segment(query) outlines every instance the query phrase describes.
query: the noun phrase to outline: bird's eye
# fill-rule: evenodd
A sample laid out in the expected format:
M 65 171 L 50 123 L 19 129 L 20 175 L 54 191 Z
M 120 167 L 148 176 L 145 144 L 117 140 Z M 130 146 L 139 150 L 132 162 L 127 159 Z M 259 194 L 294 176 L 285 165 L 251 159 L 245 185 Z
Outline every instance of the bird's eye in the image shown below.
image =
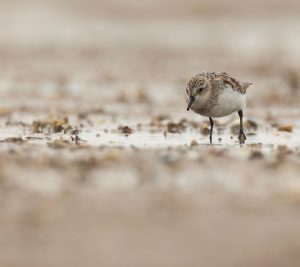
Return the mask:
M 202 87 L 201 87 L 197 89 L 198 93 L 201 93 L 202 92 L 204 88 Z

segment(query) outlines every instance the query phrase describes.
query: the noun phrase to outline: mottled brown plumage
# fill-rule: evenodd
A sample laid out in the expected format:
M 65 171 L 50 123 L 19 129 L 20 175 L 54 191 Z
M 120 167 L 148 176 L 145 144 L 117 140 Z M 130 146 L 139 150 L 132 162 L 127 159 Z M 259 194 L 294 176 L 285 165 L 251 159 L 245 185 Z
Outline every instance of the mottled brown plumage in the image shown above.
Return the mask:
M 203 72 L 193 77 L 189 80 L 187 84 L 187 88 L 193 88 L 198 87 L 202 85 L 208 85 L 209 83 L 213 84 L 220 83 L 218 84 L 223 83 L 229 85 L 235 91 L 241 94 L 246 94 L 248 87 L 253 84 L 251 83 L 243 83 L 234 78 L 227 73 L 225 72 L 217 72 L 219 73 L 211 72 Z
M 241 119 L 240 139 L 242 143 L 246 138 L 243 132 L 242 121 L 243 111 L 242 111 L 246 103 L 246 96 L 247 90 L 251 83 L 244 83 L 234 78 L 225 72 L 201 72 L 201 73 L 191 78 L 187 84 L 186 93 L 186 98 L 188 105 L 188 110 L 191 109 L 196 113 L 210 118 L 211 126 L 211 130 L 210 141 L 212 138 L 212 134 L 213 124 L 212 117 L 223 117 L 231 114 L 234 112 L 238 112 Z
M 230 85 L 233 90 L 238 92 L 242 94 L 246 94 L 248 87 L 253 84 L 251 83 L 242 83 L 225 72 L 221 72 L 223 73 L 218 73 L 214 74 L 214 79 L 216 80 L 220 80 L 224 82 L 226 84 Z

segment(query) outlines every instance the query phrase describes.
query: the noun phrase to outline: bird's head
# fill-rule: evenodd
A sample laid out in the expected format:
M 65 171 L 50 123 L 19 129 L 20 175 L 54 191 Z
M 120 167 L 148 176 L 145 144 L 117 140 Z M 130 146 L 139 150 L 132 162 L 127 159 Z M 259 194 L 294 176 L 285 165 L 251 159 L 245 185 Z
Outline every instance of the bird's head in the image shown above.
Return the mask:
M 193 105 L 197 105 L 197 106 L 202 103 L 206 102 L 210 94 L 211 85 L 210 81 L 205 73 L 201 73 L 191 78 L 187 84 L 186 91 L 186 100 L 188 105 L 187 108 L 187 112 L 191 109 L 193 109 Z

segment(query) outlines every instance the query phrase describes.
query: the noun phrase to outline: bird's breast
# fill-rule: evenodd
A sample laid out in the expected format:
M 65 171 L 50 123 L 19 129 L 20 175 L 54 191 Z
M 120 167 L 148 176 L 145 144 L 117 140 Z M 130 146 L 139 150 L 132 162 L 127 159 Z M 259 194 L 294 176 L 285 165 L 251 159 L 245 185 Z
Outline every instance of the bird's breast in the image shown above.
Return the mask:
M 218 94 L 212 94 L 210 98 L 206 102 L 202 103 L 196 103 L 194 110 L 198 114 L 209 117 L 223 117 L 231 114 L 244 108 L 246 101 L 245 96 L 235 91 L 229 86 L 219 91 Z

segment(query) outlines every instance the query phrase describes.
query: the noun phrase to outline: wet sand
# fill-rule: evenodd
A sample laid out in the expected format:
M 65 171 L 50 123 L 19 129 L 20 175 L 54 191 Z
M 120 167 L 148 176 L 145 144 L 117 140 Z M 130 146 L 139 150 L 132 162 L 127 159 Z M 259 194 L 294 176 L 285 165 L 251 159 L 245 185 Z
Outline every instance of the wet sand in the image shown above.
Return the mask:
M 244 6 L 233 0 L 229 1 L 224 15 L 217 0 L 208 5 L 190 0 L 184 7 L 180 1 L 173 1 L 169 10 L 167 1 L 163 4 L 153 1 L 146 1 L 147 8 L 132 0 L 126 6 L 118 2 L 91 1 L 85 6 L 80 2 L 36 1 L 30 0 L 25 6 L 14 2 L 0 2 L 2 23 L 0 27 L 0 70 L 0 266 L 200 266 L 300 266 L 299 220 L 300 216 L 300 112 L 299 37 L 295 33 L 299 24 L 297 13 L 300 4 L 288 0 L 284 6 L 277 0 L 269 9 L 262 9 L 255 1 Z M 245 112 L 247 142 L 243 146 L 238 143 L 236 131 L 238 124 L 237 114 L 216 121 L 213 145 L 209 145 L 207 132 L 208 120 L 186 110 L 184 94 L 186 80 L 201 70 L 227 71 L 242 80 L 255 83 L 249 90 L 248 105 Z

